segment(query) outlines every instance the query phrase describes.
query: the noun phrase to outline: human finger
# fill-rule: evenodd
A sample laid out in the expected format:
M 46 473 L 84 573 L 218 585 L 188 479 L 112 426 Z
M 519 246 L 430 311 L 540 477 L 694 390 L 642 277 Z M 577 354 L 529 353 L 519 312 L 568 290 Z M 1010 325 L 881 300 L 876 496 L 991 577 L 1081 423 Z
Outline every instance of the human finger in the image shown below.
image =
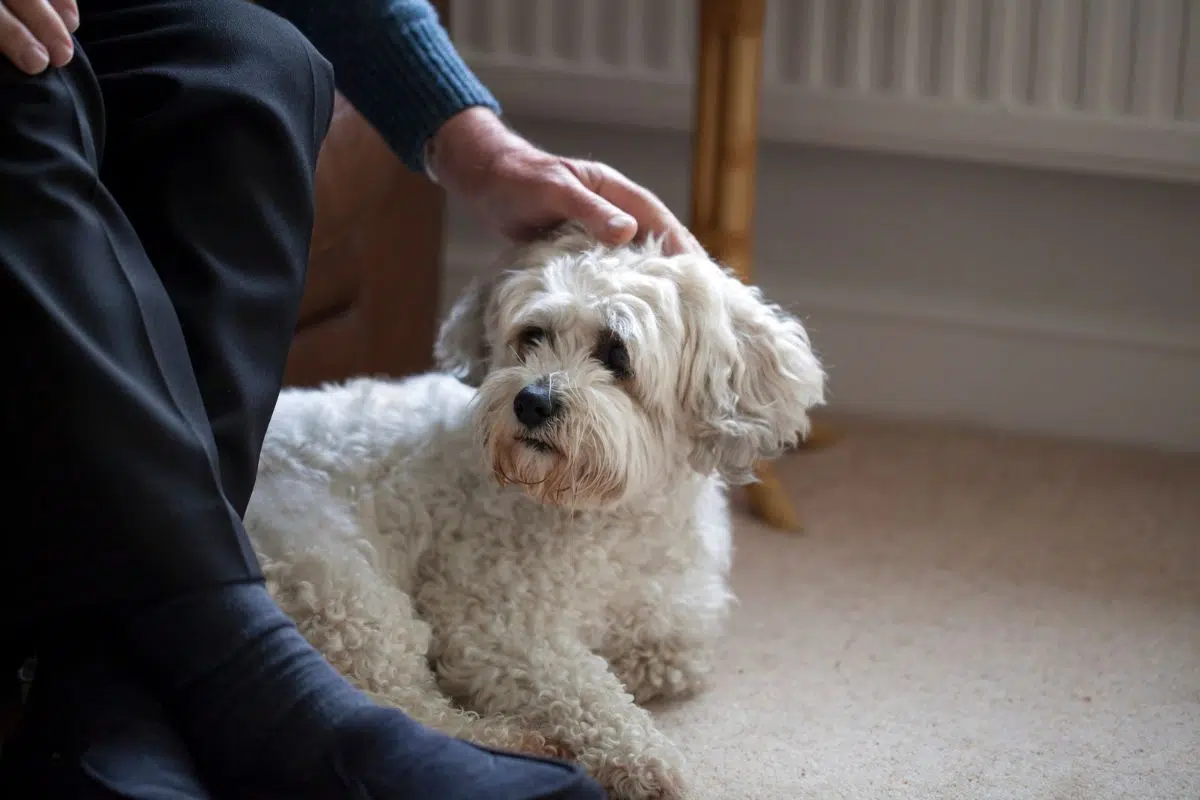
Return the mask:
M 570 165 L 583 184 L 618 208 L 632 216 L 636 223 L 636 235 L 660 234 L 663 238 L 665 251 L 672 254 L 700 248 L 697 242 L 686 228 L 658 197 L 617 170 L 605 164 L 588 161 L 571 161 Z
M 69 62 L 73 55 L 74 49 L 70 34 L 59 12 L 45 0 L 8 0 L 0 5 L 0 52 L 20 69 L 30 75 L 38 74 L 49 66 L 62 66 Z
M 556 214 L 579 223 L 596 239 L 610 246 L 619 246 L 632 240 L 638 232 L 639 223 L 636 218 L 604 197 L 578 175 L 574 170 L 570 169 L 565 179 L 554 183 L 552 188 L 553 196 L 548 199 L 548 204 L 552 205 Z
M 66 22 L 60 11 L 48 0 L 1 0 L 8 5 L 32 34 L 48 50 L 50 66 L 59 67 L 65 66 L 74 55 L 74 44 Z
M 6 57 L 19 69 L 29 75 L 38 74 L 49 65 L 49 54 L 45 48 L 21 22 L 4 6 L 0 4 L 0 54 Z
M 77 0 L 48 0 L 52 8 L 57 11 L 66 28 L 69 33 L 73 33 L 78 29 L 80 20 Z

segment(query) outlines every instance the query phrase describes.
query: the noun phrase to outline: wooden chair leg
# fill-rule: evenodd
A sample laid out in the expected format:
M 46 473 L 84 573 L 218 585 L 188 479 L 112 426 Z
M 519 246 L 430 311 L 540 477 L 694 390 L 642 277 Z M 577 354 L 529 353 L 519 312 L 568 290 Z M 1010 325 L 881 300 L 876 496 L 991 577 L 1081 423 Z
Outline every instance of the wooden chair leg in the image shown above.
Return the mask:
M 762 34 L 765 11 L 765 0 L 700 0 L 700 15 L 691 195 L 691 231 L 716 260 L 732 268 L 743 280 L 749 281 L 751 276 L 759 107 L 762 79 Z M 752 511 L 773 527 L 795 531 L 801 527 L 799 517 L 767 463 L 756 470 L 759 482 L 746 488 Z

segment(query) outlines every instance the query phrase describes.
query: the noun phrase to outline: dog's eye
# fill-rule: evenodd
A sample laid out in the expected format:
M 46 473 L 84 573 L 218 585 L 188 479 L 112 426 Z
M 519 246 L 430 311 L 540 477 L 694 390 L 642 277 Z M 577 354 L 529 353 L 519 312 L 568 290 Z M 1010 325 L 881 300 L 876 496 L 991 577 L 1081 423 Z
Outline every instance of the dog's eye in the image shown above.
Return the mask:
M 542 341 L 547 337 L 546 331 L 539 327 L 531 326 L 523 329 L 518 336 L 518 345 L 521 350 L 537 344 Z
M 615 376 L 619 378 L 627 378 L 631 373 L 631 362 L 629 353 L 624 343 L 614 334 L 609 334 L 602 339 L 595 354 L 596 358 Z

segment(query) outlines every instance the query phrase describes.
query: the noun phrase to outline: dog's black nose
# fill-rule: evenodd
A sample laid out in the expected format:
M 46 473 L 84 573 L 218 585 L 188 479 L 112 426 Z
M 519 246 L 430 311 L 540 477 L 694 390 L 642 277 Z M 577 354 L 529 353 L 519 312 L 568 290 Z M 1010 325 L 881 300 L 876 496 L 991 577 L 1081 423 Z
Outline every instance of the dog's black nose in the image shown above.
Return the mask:
M 555 416 L 559 410 L 559 405 L 547 386 L 539 383 L 534 383 L 526 386 L 518 392 L 514 401 L 513 407 L 516 418 L 526 427 L 532 429 L 540 426 Z

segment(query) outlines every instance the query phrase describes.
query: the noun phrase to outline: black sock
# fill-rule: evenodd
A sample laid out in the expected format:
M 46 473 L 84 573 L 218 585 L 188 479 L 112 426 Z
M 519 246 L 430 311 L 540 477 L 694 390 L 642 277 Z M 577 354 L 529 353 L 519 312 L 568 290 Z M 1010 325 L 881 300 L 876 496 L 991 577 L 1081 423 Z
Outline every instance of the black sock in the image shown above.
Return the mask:
M 220 766 L 220 771 L 239 775 L 256 769 L 304 780 L 330 750 L 338 723 L 373 702 L 342 677 L 307 641 L 259 583 L 224 586 L 178 598 L 140 615 L 131 628 L 136 648 L 151 661 L 151 672 L 164 691 L 164 700 L 181 721 L 200 761 Z
M 599 799 L 604 794 L 578 770 L 543 760 L 494 753 L 432 731 L 396 710 L 380 708 L 354 687 L 312 647 L 260 584 L 239 584 L 187 595 L 140 614 L 130 626 L 134 647 L 146 661 L 165 704 L 177 721 L 200 767 L 234 783 L 254 782 L 296 788 L 291 794 L 303 798 L 364 797 L 410 800 L 435 797 L 447 800 Z

